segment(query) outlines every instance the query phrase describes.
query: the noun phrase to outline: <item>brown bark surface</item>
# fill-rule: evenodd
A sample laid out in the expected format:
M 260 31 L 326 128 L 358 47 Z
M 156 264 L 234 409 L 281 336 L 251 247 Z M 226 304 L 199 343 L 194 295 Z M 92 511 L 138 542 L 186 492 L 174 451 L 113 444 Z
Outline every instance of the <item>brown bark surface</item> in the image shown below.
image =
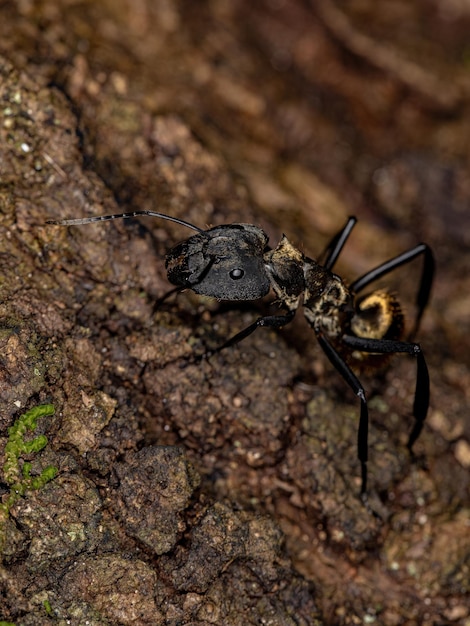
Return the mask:
M 313 625 L 318 624 L 470 624 L 469 406 L 470 378 L 469 54 L 470 6 L 465 0 L 374 1 L 240 0 L 158 0 L 83 2 L 44 0 L 0 3 L 0 471 L 11 426 L 24 410 L 45 402 L 55 405 L 56 415 L 39 419 L 37 433 L 47 434 L 48 446 L 19 460 L 31 462 L 33 476 L 50 464 L 59 468 L 57 478 L 17 499 L 2 522 L 3 556 L 0 572 L 0 620 L 17 624 Z M 422 240 L 433 246 L 438 266 L 434 292 L 418 337 L 428 360 L 432 386 L 431 408 L 412 463 L 406 451 L 415 381 L 415 362 L 395 356 L 384 370 L 362 372 L 371 413 L 369 477 L 370 504 L 380 515 L 372 516 L 360 502 L 356 438 L 359 409 L 356 399 L 326 361 L 302 315 L 282 331 L 260 330 L 239 345 L 196 363 L 190 358 L 224 342 L 270 308 L 265 302 L 230 306 L 185 293 L 154 306 L 170 287 L 165 276 L 165 252 L 192 233 L 162 220 L 118 221 L 68 228 L 46 225 L 45 221 L 145 209 L 160 211 L 201 226 L 246 221 L 263 227 L 275 246 L 283 232 L 314 259 L 352 213 L 360 219 L 339 261 L 337 271 L 349 281 Z M 421 268 L 418 261 L 383 281 L 400 296 L 410 320 Z M 0 477 L 0 494 L 5 502 L 11 487 Z

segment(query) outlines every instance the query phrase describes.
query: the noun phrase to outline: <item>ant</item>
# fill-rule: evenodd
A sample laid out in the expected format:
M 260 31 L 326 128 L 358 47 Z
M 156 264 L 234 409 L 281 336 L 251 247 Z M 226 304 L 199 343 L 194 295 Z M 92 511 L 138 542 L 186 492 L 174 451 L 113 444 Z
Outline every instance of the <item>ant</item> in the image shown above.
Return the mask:
M 361 468 L 361 498 L 367 503 L 368 409 L 364 388 L 350 366 L 354 360 L 400 353 L 410 354 L 417 359 L 417 372 L 413 409 L 414 423 L 406 445 L 411 454 L 413 445 L 420 435 L 429 405 L 429 374 L 421 346 L 413 341 L 429 298 L 434 274 L 434 256 L 427 244 L 421 243 L 372 269 L 348 285 L 332 270 L 357 221 L 356 217 L 350 217 L 325 250 L 321 263 L 307 257 L 283 235 L 276 249 L 269 248 L 267 234 L 255 225 L 239 223 L 221 225 L 204 230 L 186 221 L 153 211 L 137 211 L 122 214 L 46 222 L 58 225 L 78 225 L 121 218 L 151 216 L 171 221 L 198 232 L 172 248 L 166 256 L 166 267 L 169 281 L 177 287 L 174 291 L 190 289 L 199 294 L 229 301 L 249 301 L 263 298 L 272 288 L 285 312 L 281 315 L 264 315 L 220 346 L 216 352 L 239 342 L 261 327 L 280 328 L 292 321 L 300 305 L 304 306 L 304 314 L 326 356 L 360 400 L 360 414 L 357 445 L 357 453 Z M 381 289 L 364 296 L 357 297 L 368 285 L 399 267 L 409 263 L 419 256 L 423 256 L 423 266 L 416 301 L 416 315 L 412 332 L 404 340 L 404 318 L 399 302 L 393 294 Z

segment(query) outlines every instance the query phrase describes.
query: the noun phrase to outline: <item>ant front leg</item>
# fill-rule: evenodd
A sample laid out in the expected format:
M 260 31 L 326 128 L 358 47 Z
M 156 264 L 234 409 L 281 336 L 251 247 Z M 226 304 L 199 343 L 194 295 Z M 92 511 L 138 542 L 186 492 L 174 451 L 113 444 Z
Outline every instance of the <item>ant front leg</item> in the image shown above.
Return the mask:
M 399 353 L 407 353 L 417 358 L 417 370 L 415 394 L 413 408 L 413 414 L 415 421 L 414 425 L 409 437 L 407 446 L 411 454 L 413 445 L 419 436 L 422 430 L 429 406 L 430 390 L 430 383 L 428 370 L 424 355 L 419 344 L 415 343 L 385 339 L 375 339 L 344 335 L 341 341 L 350 348 L 356 350 L 364 352 L 384 354 Z
M 357 444 L 357 453 L 361 466 L 361 498 L 367 506 L 367 472 L 368 450 L 368 408 L 364 388 L 356 376 L 335 349 L 323 333 L 316 331 L 316 335 L 320 345 L 327 357 L 349 386 L 359 398 L 361 403 L 360 416 Z
M 296 311 L 292 310 L 284 315 L 272 316 L 264 316 L 259 318 L 252 324 L 235 335 L 219 347 L 211 351 L 206 352 L 203 357 L 207 358 L 221 351 L 226 348 L 237 344 L 246 338 L 259 328 L 263 327 L 276 328 L 280 328 L 291 322 L 295 315 Z
M 175 294 L 177 294 L 181 293 L 184 289 L 183 287 L 174 287 L 166 292 L 164 295 L 155 300 L 153 308 L 154 313 L 158 310 L 160 306 L 166 302 L 169 298 Z

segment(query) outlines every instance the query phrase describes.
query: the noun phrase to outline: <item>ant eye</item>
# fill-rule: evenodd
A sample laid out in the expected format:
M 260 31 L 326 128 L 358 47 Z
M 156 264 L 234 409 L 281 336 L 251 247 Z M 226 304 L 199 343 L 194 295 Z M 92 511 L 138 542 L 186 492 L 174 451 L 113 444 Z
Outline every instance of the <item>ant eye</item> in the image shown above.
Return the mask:
M 230 271 L 229 275 L 233 280 L 237 280 L 241 279 L 244 275 L 245 274 L 244 270 L 238 268 Z

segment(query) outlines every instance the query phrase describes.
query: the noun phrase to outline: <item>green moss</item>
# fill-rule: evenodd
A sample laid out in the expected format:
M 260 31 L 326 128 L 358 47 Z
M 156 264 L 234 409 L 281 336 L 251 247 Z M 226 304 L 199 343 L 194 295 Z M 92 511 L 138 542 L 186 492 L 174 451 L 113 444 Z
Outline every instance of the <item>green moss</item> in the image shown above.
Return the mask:
M 44 600 L 43 605 L 46 612 L 49 616 L 52 616 L 53 613 L 51 605 L 49 601 L 48 600 Z
M 35 407 L 26 413 L 21 415 L 8 430 L 8 439 L 5 449 L 5 461 L 3 467 L 3 480 L 10 488 L 10 493 L 0 506 L 0 552 L 4 545 L 6 524 L 10 510 L 14 503 L 28 491 L 40 489 L 57 475 L 58 469 L 53 466 L 48 466 L 37 476 L 31 476 L 32 463 L 25 461 L 21 464 L 20 460 L 23 455 L 40 452 L 47 444 L 47 437 L 40 435 L 30 440 L 25 440 L 25 435 L 37 429 L 37 422 L 40 417 L 51 416 L 55 411 L 53 405 L 48 404 Z

